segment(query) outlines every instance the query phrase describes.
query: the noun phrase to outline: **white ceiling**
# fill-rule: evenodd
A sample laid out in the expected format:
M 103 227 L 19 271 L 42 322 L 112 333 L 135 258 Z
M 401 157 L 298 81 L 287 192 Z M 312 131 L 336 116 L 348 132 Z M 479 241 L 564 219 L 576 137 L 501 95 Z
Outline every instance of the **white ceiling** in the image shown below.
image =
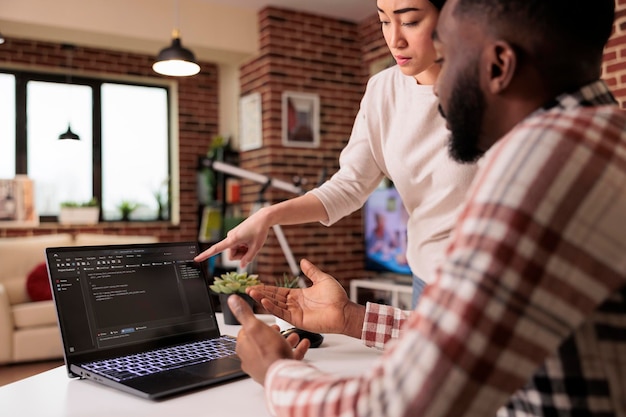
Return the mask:
M 272 6 L 316 14 L 321 15 L 325 15 L 349 21 L 359 22 L 368 17 L 376 12 L 376 5 L 375 0 L 200 0 L 210 4 L 219 4 L 224 5 L 257 11 L 267 6 Z
M 106 0 L 54 0 L 55 8 L 49 8 L 50 0 L 0 0 L 0 28 L 5 36 L 41 39 L 62 43 L 74 43 L 87 46 L 151 54 L 163 47 L 175 17 L 181 21 L 182 36 L 187 47 L 193 50 L 199 59 L 214 62 L 237 65 L 255 55 L 258 47 L 258 11 L 268 6 L 283 8 L 359 23 L 376 13 L 376 0 Z M 73 17 L 67 20 L 68 12 Z

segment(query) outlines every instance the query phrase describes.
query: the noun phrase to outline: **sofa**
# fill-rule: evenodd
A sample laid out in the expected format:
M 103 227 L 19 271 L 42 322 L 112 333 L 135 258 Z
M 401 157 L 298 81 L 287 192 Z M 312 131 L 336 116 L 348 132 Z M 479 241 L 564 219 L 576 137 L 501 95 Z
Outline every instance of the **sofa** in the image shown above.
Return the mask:
M 74 235 L 67 233 L 58 233 L 49 235 L 7 238 L 0 238 L 0 365 L 6 364 L 63 358 L 62 345 L 54 305 L 50 297 L 50 288 L 44 265 L 46 248 L 62 246 L 83 246 L 107 244 L 138 243 L 149 243 L 159 241 L 155 236 L 126 236 L 80 233 Z

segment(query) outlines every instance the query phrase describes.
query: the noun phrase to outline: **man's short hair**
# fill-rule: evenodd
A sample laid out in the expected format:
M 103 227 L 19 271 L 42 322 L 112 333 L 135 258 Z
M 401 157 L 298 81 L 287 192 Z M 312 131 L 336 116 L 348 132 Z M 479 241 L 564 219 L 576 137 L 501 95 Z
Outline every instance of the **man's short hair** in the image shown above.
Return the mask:
M 489 23 L 484 27 L 498 35 L 508 35 L 514 38 L 521 39 L 520 43 L 531 48 L 540 54 L 539 59 L 548 59 L 550 54 L 566 51 L 580 58 L 589 58 L 600 59 L 603 49 L 611 34 L 615 15 L 615 0 L 595 0 L 591 1 L 573 0 L 459 0 L 453 14 L 458 17 L 470 17 Z

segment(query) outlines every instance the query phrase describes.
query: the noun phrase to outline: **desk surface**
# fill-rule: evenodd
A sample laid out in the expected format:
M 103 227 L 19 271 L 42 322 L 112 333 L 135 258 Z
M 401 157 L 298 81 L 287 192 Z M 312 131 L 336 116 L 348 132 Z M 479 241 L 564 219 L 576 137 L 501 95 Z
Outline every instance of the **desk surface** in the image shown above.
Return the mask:
M 188 417 L 195 416 L 269 416 L 265 403 L 263 387 L 248 378 L 205 389 L 157 402 L 138 398 L 126 393 L 85 380 L 71 379 L 67 376 L 65 365 L 5 386 L 0 388 L 0 408 L 2 416 L 107 416 L 131 416 L 135 417 L 182 416 Z M 325 339 L 321 347 L 308 350 L 305 360 L 326 371 L 344 375 L 358 374 L 370 366 L 373 360 L 380 355 L 379 351 L 367 348 L 358 340 L 340 335 L 324 335 Z M 218 319 L 222 333 L 235 336 L 241 326 L 224 325 L 220 313 Z M 267 323 L 273 323 L 273 316 L 261 315 L 260 318 Z

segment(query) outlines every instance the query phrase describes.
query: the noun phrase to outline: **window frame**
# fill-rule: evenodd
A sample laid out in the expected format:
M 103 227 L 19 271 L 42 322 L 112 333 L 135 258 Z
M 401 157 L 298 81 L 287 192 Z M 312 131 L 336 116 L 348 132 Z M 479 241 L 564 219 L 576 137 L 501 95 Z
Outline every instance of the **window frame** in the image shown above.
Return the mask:
M 170 196 L 169 201 L 169 219 L 164 220 L 173 225 L 180 225 L 179 181 L 178 122 L 178 94 L 176 82 L 167 80 L 139 76 L 107 75 L 80 72 L 71 76 L 71 84 L 83 85 L 92 88 L 92 163 L 93 173 L 92 182 L 93 194 L 98 200 L 100 208 L 102 200 L 102 161 L 101 156 L 102 134 L 102 125 L 101 88 L 102 84 L 109 83 L 134 86 L 165 88 L 166 92 L 168 127 L 168 164 Z M 60 70 L 56 72 L 29 68 L 9 67 L 0 66 L 0 73 L 9 74 L 15 76 L 15 174 L 27 174 L 28 157 L 27 142 L 27 85 L 29 81 L 51 82 L 64 84 L 68 84 L 68 77 Z M 58 216 L 39 216 L 41 223 L 58 222 Z M 111 223 L 119 220 L 102 220 L 102 209 L 99 223 Z M 132 220 L 132 222 L 151 222 L 155 220 Z

